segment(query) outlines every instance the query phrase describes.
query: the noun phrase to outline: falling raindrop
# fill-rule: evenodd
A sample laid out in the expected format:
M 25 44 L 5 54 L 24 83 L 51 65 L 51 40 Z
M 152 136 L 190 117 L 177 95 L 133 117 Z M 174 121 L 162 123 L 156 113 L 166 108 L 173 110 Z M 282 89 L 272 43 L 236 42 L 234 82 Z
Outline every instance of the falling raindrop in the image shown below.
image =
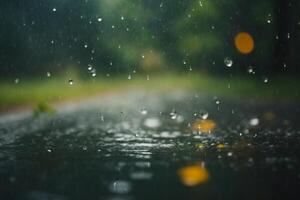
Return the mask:
M 68 81 L 70 85 L 73 85 L 74 83 L 75 82 L 71 79 L 68 80 Z
M 178 116 L 177 112 L 174 110 L 172 110 L 172 112 L 170 114 L 171 119 L 175 120 Z
M 131 80 L 132 78 L 130 74 L 128 76 L 128 80 Z
M 232 67 L 233 63 L 233 61 L 228 57 L 227 56 L 224 60 L 225 65 L 228 67 Z
M 105 120 L 103 115 L 102 116 L 101 114 L 100 119 L 103 123 L 104 121 Z
M 19 82 L 19 78 L 17 78 L 14 80 L 15 84 L 18 84 Z
M 51 73 L 49 72 L 46 73 L 47 77 L 51 77 Z
M 201 118 L 203 119 L 207 119 L 209 115 L 209 113 L 208 112 L 205 112 L 201 113 Z
M 255 74 L 255 72 L 252 66 L 249 66 L 247 70 L 248 73 L 251 74 Z
M 55 12 L 58 10 L 55 8 L 53 8 L 52 11 Z
M 264 83 L 268 83 L 268 81 L 269 81 L 267 77 L 266 76 L 263 80 Z
M 102 21 L 102 18 L 99 18 L 97 19 L 99 23 L 100 22 Z
M 148 74 L 146 77 L 147 82 L 148 81 L 150 80 L 150 76 Z

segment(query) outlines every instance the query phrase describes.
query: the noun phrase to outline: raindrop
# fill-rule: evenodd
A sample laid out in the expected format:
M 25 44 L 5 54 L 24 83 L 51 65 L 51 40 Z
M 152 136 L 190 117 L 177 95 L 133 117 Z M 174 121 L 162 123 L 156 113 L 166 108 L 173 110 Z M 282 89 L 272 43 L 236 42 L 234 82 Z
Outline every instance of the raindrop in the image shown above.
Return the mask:
M 247 70 L 248 73 L 251 74 L 255 74 L 255 72 L 252 66 L 249 66 Z
M 227 155 L 229 157 L 231 157 L 233 154 L 233 152 L 228 152 Z
M 270 24 L 271 22 L 270 18 L 269 20 L 268 18 L 267 23 Z
M 55 12 L 58 10 L 55 8 L 53 8 L 52 11 Z
M 128 75 L 128 80 L 131 80 L 132 79 L 131 75 Z
M 263 80 L 264 83 L 268 83 L 269 79 L 268 81 L 268 78 L 265 77 Z
M 148 74 L 146 77 L 147 82 L 148 81 L 150 80 L 150 76 Z
M 71 79 L 68 80 L 68 81 L 70 85 L 73 85 L 74 83 L 75 82 Z
M 104 121 L 105 120 L 103 115 L 102 116 L 101 114 L 100 119 L 103 123 Z
M 51 153 L 53 151 L 51 149 L 47 149 L 47 152 Z
M 102 21 L 102 18 L 99 18 L 97 19 L 99 23 L 100 22 Z
M 130 183 L 126 181 L 118 180 L 119 181 L 115 181 L 111 183 L 110 182 L 109 188 L 111 192 L 119 194 L 125 194 L 129 193 L 131 189 L 131 185 Z
M 143 122 L 144 126 L 148 127 L 149 128 L 158 128 L 161 124 L 160 120 L 157 118 L 147 118 L 144 122 L 144 124 Z
M 233 63 L 233 61 L 228 57 L 227 56 L 224 60 L 224 64 L 228 67 L 232 67 Z
M 209 114 L 208 112 L 203 112 L 205 113 L 201 113 L 201 118 L 205 120 L 206 119 L 208 118 Z
M 221 101 L 217 100 L 214 102 L 218 105 L 221 103 L 219 102 Z
M 14 80 L 15 84 L 18 84 L 20 80 L 17 78 Z
M 177 112 L 174 110 L 170 113 L 170 115 L 171 119 L 175 120 L 178 116 Z
M 121 20 L 124 20 L 125 19 L 122 15 L 121 18 Z
M 85 43 L 84 48 L 87 48 L 89 46 L 86 44 Z
M 252 118 L 249 122 L 250 125 L 253 126 L 257 126 L 259 123 L 259 119 L 257 118 Z
M 47 77 L 51 77 L 51 73 L 49 72 L 46 73 Z
M 203 6 L 202 1 L 199 1 L 200 8 L 201 7 Z
M 140 111 L 142 115 L 145 115 L 149 112 L 144 108 L 142 109 L 140 110 L 142 111 Z

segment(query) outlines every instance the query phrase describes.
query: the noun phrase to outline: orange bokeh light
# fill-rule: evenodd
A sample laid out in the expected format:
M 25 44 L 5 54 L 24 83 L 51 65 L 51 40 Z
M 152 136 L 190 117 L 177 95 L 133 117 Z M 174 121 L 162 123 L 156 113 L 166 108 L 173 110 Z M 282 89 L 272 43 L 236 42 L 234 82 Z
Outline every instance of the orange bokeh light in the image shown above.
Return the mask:
M 197 120 L 194 122 L 192 127 L 193 129 L 194 130 L 206 133 L 210 133 L 216 126 L 216 124 L 213 120 L 209 120 L 208 119 L 204 120 Z
M 252 52 L 254 48 L 254 42 L 253 38 L 249 33 L 245 32 L 241 32 L 236 35 L 234 40 L 235 46 L 240 53 L 244 54 L 248 54 Z
M 187 186 L 193 186 L 201 184 L 207 182 L 209 178 L 209 173 L 206 168 L 202 167 L 199 165 L 192 165 L 184 167 L 180 169 L 179 168 L 178 174 L 183 184 L 184 184 Z

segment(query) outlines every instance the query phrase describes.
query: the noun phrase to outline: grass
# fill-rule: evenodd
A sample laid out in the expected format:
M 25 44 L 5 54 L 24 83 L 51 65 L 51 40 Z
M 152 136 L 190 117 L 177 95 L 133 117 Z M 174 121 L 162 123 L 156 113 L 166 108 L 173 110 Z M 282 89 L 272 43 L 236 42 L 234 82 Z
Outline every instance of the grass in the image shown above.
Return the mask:
M 42 102 L 46 102 L 50 103 L 82 98 L 95 95 L 99 95 L 111 92 L 116 92 L 121 90 L 136 89 L 162 91 L 166 91 L 178 89 L 199 91 L 208 94 L 223 96 L 245 98 L 252 98 L 274 100 L 288 100 L 297 101 L 300 99 L 299 92 L 299 84 L 296 78 L 286 77 L 279 77 L 270 79 L 268 83 L 264 83 L 262 80 L 244 77 L 227 78 L 204 75 L 197 75 L 189 74 L 187 75 L 179 74 L 157 75 L 150 75 L 150 79 L 148 82 L 145 75 L 140 75 L 132 76 L 132 80 L 128 80 L 126 76 L 112 77 L 100 77 L 90 80 L 74 80 L 74 84 L 71 86 L 65 78 L 48 78 L 44 80 L 33 79 L 21 80 L 17 85 L 13 81 L 9 82 L 5 81 L 0 82 L 0 111 L 7 110 L 13 108 L 25 106 L 36 106 Z

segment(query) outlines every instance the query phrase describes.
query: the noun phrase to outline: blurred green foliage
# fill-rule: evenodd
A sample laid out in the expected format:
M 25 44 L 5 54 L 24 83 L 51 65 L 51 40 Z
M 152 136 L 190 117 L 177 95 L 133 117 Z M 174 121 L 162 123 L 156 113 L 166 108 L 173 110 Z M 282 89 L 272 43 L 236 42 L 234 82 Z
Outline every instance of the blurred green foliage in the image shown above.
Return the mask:
M 299 68 L 292 66 L 299 61 L 297 56 L 286 58 L 283 54 L 281 59 L 277 60 L 279 43 L 290 52 L 297 52 L 295 46 L 285 46 L 282 39 L 277 40 L 276 36 L 283 37 L 287 32 L 295 36 L 290 39 L 289 43 L 299 44 L 296 13 L 299 3 L 294 0 L 287 0 L 284 4 L 293 3 L 289 11 L 277 10 L 281 1 L 265 0 L 254 0 L 250 1 L 238 0 L 119 0 L 56 0 L 46 1 L 34 0 L 26 2 L 15 0 L 1 2 L 0 13 L 1 20 L 0 25 L 1 32 L 0 37 L 1 50 L 0 55 L 0 71 L 2 77 L 15 76 L 39 76 L 48 72 L 63 75 L 72 68 L 76 69 L 82 77 L 88 77 L 87 68 L 90 64 L 99 72 L 113 74 L 136 71 L 140 72 L 159 71 L 163 70 L 184 72 L 191 68 L 220 74 L 245 73 L 248 66 L 253 66 L 257 73 L 282 73 L 282 60 L 287 58 L 286 63 L 291 60 L 290 64 L 286 71 L 296 72 Z M 236 51 L 233 41 L 235 35 L 241 31 L 249 32 L 255 39 L 255 50 L 249 55 L 242 55 Z M 223 62 L 225 57 L 231 57 L 234 61 L 234 67 L 228 71 Z M 288 15 L 291 19 L 289 29 L 282 25 L 282 15 Z

